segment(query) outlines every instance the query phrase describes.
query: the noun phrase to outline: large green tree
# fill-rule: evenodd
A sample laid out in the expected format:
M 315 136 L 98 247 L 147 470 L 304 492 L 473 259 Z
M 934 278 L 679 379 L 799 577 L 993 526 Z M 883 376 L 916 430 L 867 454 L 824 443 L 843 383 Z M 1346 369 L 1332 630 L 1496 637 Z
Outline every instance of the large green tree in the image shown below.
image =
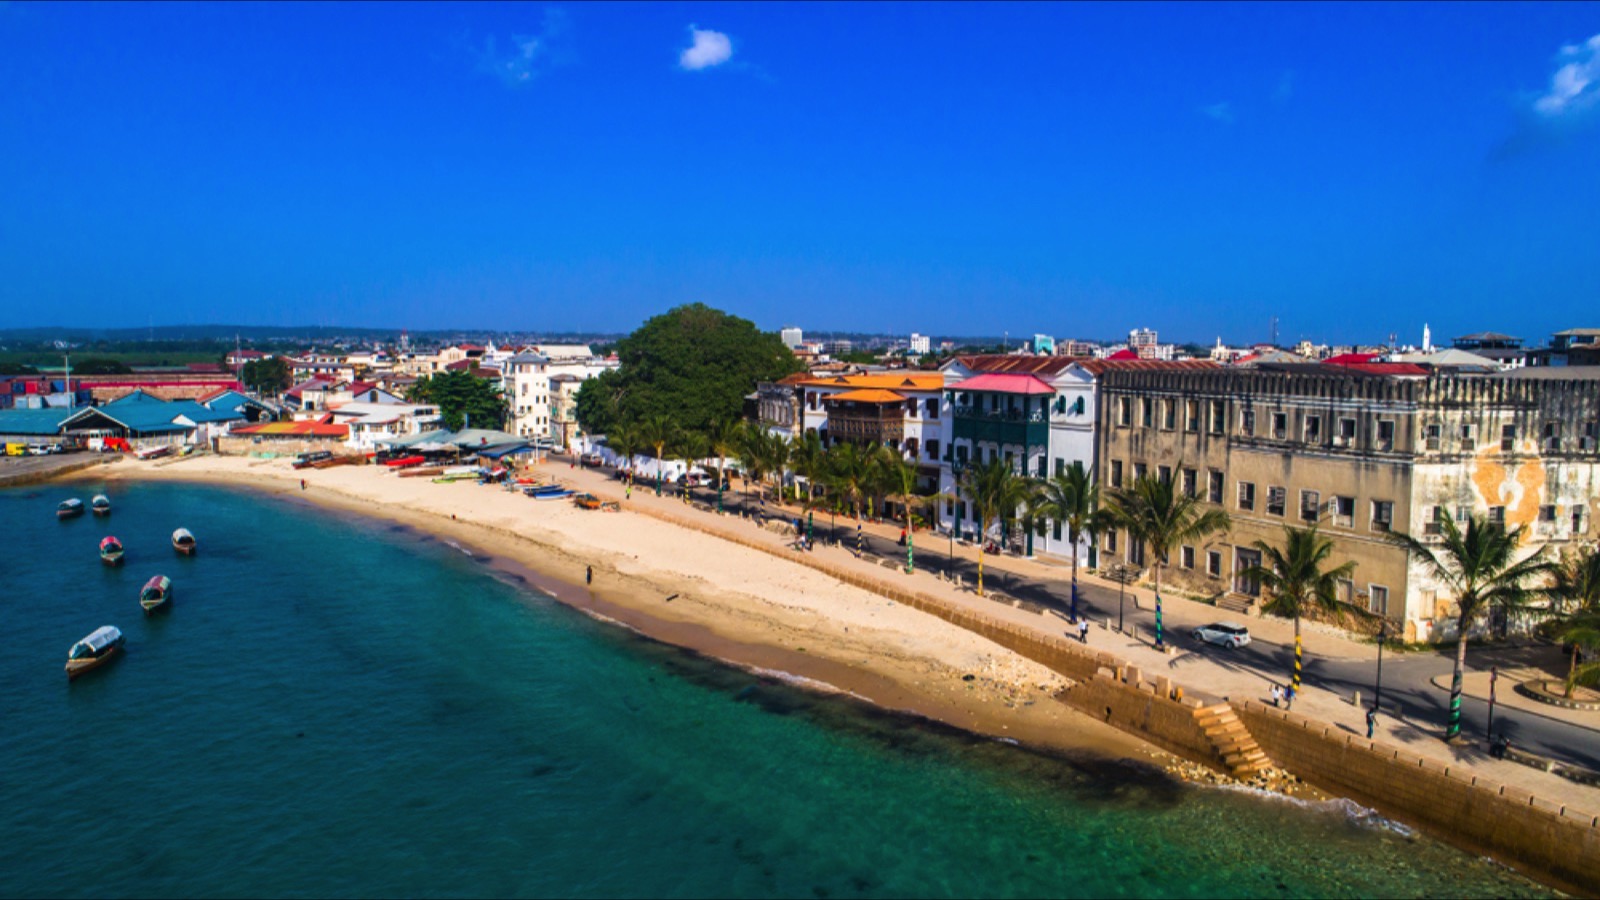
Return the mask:
M 276 357 L 246 362 L 242 368 L 241 379 L 247 389 L 262 395 L 275 395 L 290 387 L 292 373 L 286 362 L 280 357 Z
M 457 431 L 469 422 L 472 428 L 499 429 L 504 426 L 507 410 L 506 400 L 491 382 L 478 376 L 466 369 L 439 372 L 419 379 L 407 395 L 413 400 L 437 405 L 446 428 Z
M 1455 601 L 1457 608 L 1455 661 L 1452 678 L 1449 714 L 1445 738 L 1448 742 L 1460 738 L 1462 684 L 1469 631 L 1493 610 L 1507 612 L 1523 609 L 1542 592 L 1529 583 L 1555 573 L 1556 566 L 1542 557 L 1542 550 L 1518 560 L 1517 551 L 1524 532 L 1524 525 L 1508 531 L 1503 524 L 1472 516 L 1463 532 L 1451 517 L 1443 517 L 1440 545 L 1435 549 L 1406 534 L 1395 532 L 1388 537 L 1406 550 Z
M 575 409 L 580 423 L 587 433 L 603 434 L 618 423 L 637 423 L 662 415 L 671 416 L 684 430 L 705 431 L 713 421 L 737 419 L 742 413 L 743 399 L 759 381 L 773 380 L 801 370 L 800 363 L 775 334 L 758 331 L 752 322 L 697 303 L 675 308 L 650 319 L 615 346 L 620 366 L 585 382 L 579 392 Z

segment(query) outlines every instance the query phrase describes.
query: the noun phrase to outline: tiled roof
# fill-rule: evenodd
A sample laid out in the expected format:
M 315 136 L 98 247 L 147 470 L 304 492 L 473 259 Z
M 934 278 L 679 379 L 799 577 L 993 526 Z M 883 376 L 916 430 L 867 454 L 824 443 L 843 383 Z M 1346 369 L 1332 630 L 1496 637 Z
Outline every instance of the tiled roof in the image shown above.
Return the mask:
M 1086 371 L 1097 376 L 1108 371 L 1140 371 L 1173 370 L 1177 371 L 1220 368 L 1217 363 L 1207 360 L 1176 360 L 1172 361 L 1137 359 L 1077 359 L 1076 364 Z
M 794 383 L 821 387 L 878 388 L 890 390 L 907 390 L 924 391 L 943 390 L 945 378 L 942 374 L 905 375 L 901 374 L 873 374 L 869 375 L 844 375 L 816 378 L 808 378 Z
M 866 388 L 847 391 L 823 398 L 827 402 L 846 402 L 877 403 L 881 404 L 902 402 L 906 400 L 905 396 L 891 390 Z
M 1028 395 L 1054 395 L 1054 389 L 1035 375 L 1026 373 L 984 373 L 962 381 L 950 386 L 952 390 L 1006 393 Z
M 998 373 L 1011 372 L 1053 377 L 1071 366 L 1077 359 L 1072 357 L 986 354 L 957 356 L 956 361 L 973 372 L 991 372 Z
M 35 435 L 42 436 L 58 434 L 62 422 L 75 411 L 62 408 L 44 408 L 42 409 L 16 409 L 0 410 L 0 434 L 15 435 Z

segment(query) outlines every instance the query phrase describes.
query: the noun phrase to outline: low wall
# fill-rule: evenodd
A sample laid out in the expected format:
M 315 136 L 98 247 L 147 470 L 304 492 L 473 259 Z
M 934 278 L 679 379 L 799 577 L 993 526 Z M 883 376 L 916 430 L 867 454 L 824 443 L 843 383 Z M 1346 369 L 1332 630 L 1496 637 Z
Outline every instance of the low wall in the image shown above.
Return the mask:
M 1132 733 L 1168 751 L 1204 764 L 1225 773 L 1229 770 L 1195 717 L 1202 701 L 1192 698 L 1173 700 L 1170 695 L 1171 688 L 1164 679 L 1154 684 L 1140 680 L 1137 670 L 1101 670 L 1088 680 L 1076 683 L 1059 697 L 1070 706 L 1126 732 Z
M 1287 711 L 1246 700 L 1231 703 L 1239 717 L 1264 750 L 1281 765 L 1323 790 L 1348 796 L 1431 831 L 1462 840 L 1502 858 L 1557 877 L 1586 893 L 1600 892 L 1600 822 L 1595 811 L 1562 806 L 1473 774 L 1467 766 L 1446 766 Z
M 343 439 L 296 438 L 292 439 L 276 438 L 258 441 L 249 436 L 220 436 L 217 440 L 217 450 L 220 454 L 246 456 L 255 453 L 275 453 L 281 456 L 292 456 L 311 451 L 327 451 L 337 455 L 355 455 L 358 451 L 352 451 Z

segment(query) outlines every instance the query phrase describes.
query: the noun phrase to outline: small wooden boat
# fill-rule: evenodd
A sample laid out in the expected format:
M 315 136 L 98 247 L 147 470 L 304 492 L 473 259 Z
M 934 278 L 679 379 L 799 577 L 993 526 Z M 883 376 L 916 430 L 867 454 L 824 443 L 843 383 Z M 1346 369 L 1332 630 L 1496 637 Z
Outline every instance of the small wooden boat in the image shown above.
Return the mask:
M 528 494 L 535 500 L 556 500 L 569 498 L 575 496 L 576 492 L 572 490 L 563 488 L 558 488 L 553 491 L 543 491 Z
M 164 457 L 170 454 L 172 450 L 171 445 L 160 445 L 144 448 L 136 451 L 134 455 L 141 460 L 150 460 Z
M 400 478 L 429 477 L 436 476 L 442 474 L 446 469 L 441 466 L 430 466 L 426 467 L 418 467 L 401 470 L 398 474 Z
M 80 499 L 76 498 L 72 498 L 63 501 L 59 504 L 56 512 L 58 519 L 64 519 L 76 517 L 82 515 L 84 511 L 84 505 Z
M 173 532 L 171 540 L 174 547 L 177 552 L 184 555 L 194 555 L 197 549 L 196 538 L 185 528 L 179 528 Z
M 123 562 L 124 550 L 123 546 L 115 536 L 107 536 L 99 543 L 99 554 L 103 563 L 108 566 L 117 566 Z
M 124 638 L 120 630 L 113 626 L 102 626 L 77 643 L 70 649 L 65 668 L 68 678 L 72 679 L 109 661 L 117 655 L 123 644 Z
M 153 577 L 141 588 L 140 603 L 147 615 L 170 604 L 172 596 L 171 579 L 163 575 L 158 575 Z
M 426 461 L 424 456 L 416 454 L 406 456 L 392 459 L 385 462 L 386 466 L 392 468 L 406 468 L 420 465 Z
M 108 497 L 102 494 L 98 494 L 93 497 L 91 501 L 91 508 L 95 515 L 100 516 L 108 516 L 111 511 L 111 503 Z

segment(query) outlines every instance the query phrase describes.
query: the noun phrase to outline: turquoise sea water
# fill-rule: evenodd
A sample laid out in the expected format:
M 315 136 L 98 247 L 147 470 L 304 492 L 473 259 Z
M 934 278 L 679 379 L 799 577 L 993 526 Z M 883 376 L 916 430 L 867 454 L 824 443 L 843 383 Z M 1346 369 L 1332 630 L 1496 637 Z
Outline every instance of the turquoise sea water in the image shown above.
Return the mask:
M 743 673 L 590 619 L 523 587 L 455 548 L 406 529 L 275 500 L 191 485 L 117 485 L 110 519 L 53 520 L 54 504 L 94 485 L 0 491 L 6 624 L 0 630 L 0 896 L 937 896 L 1504 896 L 1548 893 L 1505 869 L 1333 804 L 1310 806 L 1238 792 L 1180 786 L 1137 764 L 1052 758 Z M 62 668 L 69 645 L 101 624 L 117 624 L 127 635 L 127 656 L 69 686 Z M 137 602 L 139 584 L 157 572 L 173 577 L 175 602 L 169 614 L 144 619 Z M 95 545 L 108 532 L 128 547 L 124 568 L 102 568 Z M 177 558 L 167 540 L 179 524 L 197 533 L 200 555 Z

